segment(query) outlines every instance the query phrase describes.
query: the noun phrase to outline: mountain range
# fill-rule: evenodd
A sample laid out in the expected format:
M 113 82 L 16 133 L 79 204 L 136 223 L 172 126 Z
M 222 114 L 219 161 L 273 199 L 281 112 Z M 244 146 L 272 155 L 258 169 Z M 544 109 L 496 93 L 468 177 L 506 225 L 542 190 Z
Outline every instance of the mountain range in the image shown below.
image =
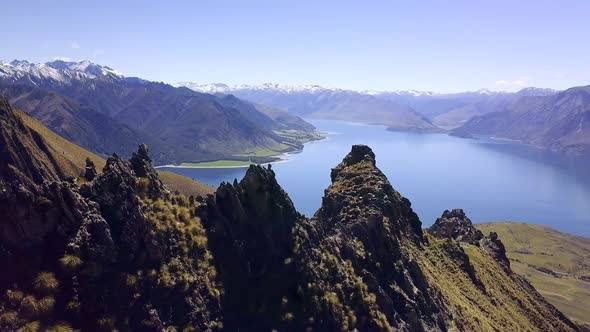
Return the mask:
M 14 105 L 30 114 L 64 137 L 102 155 L 115 151 L 124 156 L 130 156 L 136 146 L 141 143 L 151 144 L 154 161 L 161 163 L 177 163 L 189 161 L 209 160 L 246 153 L 260 149 L 268 149 L 280 152 L 295 150 L 302 147 L 301 142 L 289 136 L 280 136 L 280 130 L 293 130 L 308 135 L 314 131 L 313 127 L 301 119 L 276 109 L 264 108 L 246 101 L 196 92 L 185 88 L 176 88 L 164 83 L 152 82 L 138 78 L 126 77 L 108 67 L 95 64 L 88 61 L 74 62 L 55 61 L 36 65 L 25 61 L 0 62 L 0 93 L 8 96 Z
M 129 157 L 139 143 L 151 146 L 153 159 L 157 164 L 191 162 L 224 159 L 251 160 L 261 162 L 273 160 L 268 155 L 301 149 L 306 141 L 318 139 L 314 126 L 301 119 L 307 117 L 385 125 L 391 130 L 423 132 L 449 132 L 461 137 L 488 136 L 517 140 L 540 147 L 562 152 L 586 155 L 590 153 L 590 139 L 588 133 L 588 87 L 578 87 L 559 92 L 551 89 L 526 88 L 514 93 L 483 90 L 448 94 L 414 91 L 354 91 L 321 87 L 316 85 L 299 87 L 274 84 L 229 86 L 224 84 L 198 84 L 187 82 L 172 85 L 124 76 L 111 68 L 87 61 L 73 62 L 56 61 L 38 64 L 15 60 L 10 63 L 0 62 L 0 94 L 6 95 L 14 105 L 37 119 L 62 136 L 105 157 L 112 151 Z
M 547 96 L 526 96 L 516 99 L 492 112 L 472 118 L 458 130 L 469 133 L 513 139 L 537 146 L 575 154 L 590 155 L 590 86 L 571 88 L 561 92 Z
M 496 92 L 484 89 L 478 91 L 444 94 L 431 92 L 409 91 L 355 91 L 325 88 L 318 86 L 286 86 L 275 84 L 229 86 L 224 84 L 200 84 L 185 82 L 176 84 L 202 92 L 232 94 L 243 99 L 284 109 L 294 114 L 304 117 L 339 120 L 385 125 L 394 130 L 403 130 L 423 132 L 450 132 L 458 136 L 472 137 L 478 135 L 517 140 L 540 147 L 562 152 L 586 155 L 590 154 L 589 111 L 590 100 L 588 96 L 589 87 L 575 87 L 564 91 L 536 88 L 525 88 L 517 92 Z
M 4 271 L 0 276 L 0 329 L 13 331 L 136 330 L 146 331 L 181 330 L 260 330 L 460 331 L 582 331 L 579 327 L 546 300 L 524 278 L 513 272 L 503 243 L 495 232 L 487 235 L 475 228 L 462 209 L 444 211 L 431 228 L 424 229 L 409 200 L 396 191 L 376 165 L 376 156 L 368 146 L 356 145 L 331 172 L 331 185 L 326 189 L 320 209 L 309 219 L 296 211 L 288 194 L 279 186 L 272 168 L 252 164 L 241 181 L 221 184 L 214 193 L 187 196 L 171 192 L 154 168 L 146 146 L 141 144 L 128 161 L 113 153 L 99 170 L 88 156 L 83 167 L 78 153 L 87 154 L 70 143 L 48 143 L 48 129 L 30 127 L 4 97 L 0 97 L 0 206 L 0 264 Z M 76 177 L 66 165 L 84 168 Z M 59 149 L 60 144 L 76 154 L 70 155 Z
M 198 91 L 213 93 L 231 94 L 243 99 L 285 110 L 295 115 L 312 118 L 328 119 L 385 125 L 392 130 L 397 130 L 423 132 L 435 132 L 440 131 L 431 121 L 408 106 L 369 94 L 355 91 L 325 88 L 318 86 L 293 87 L 274 84 L 267 84 L 259 86 L 249 86 L 245 85 L 232 87 L 222 84 L 215 84 L 201 85 L 188 82 L 174 84 Z

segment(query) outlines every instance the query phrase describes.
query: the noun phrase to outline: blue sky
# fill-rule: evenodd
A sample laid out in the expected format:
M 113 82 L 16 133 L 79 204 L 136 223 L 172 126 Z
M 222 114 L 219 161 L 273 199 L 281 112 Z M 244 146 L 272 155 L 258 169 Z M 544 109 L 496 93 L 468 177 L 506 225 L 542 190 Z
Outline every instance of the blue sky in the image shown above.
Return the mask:
M 441 1 L 323 1 L 242 0 L 178 1 L 13 1 L 2 3 L 4 33 L 0 34 L 1 49 L 0 58 L 7 61 L 17 58 L 38 62 L 50 61 L 55 58 L 88 59 L 114 68 L 126 74 L 163 82 L 193 81 L 201 83 L 256 84 L 267 82 L 298 85 L 311 84 L 359 90 L 369 89 L 382 90 L 411 89 L 445 92 L 484 89 L 515 91 L 526 86 L 559 88 L 590 84 L 590 19 L 590 1 L 505 1 L 501 0 Z

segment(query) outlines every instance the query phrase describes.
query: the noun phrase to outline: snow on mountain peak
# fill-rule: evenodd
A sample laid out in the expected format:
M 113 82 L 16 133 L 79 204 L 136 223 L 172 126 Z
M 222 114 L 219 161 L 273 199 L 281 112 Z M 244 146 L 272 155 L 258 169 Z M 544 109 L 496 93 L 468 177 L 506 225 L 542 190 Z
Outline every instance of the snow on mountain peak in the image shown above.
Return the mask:
M 246 84 L 229 86 L 225 84 L 219 83 L 202 84 L 191 82 L 180 82 L 172 85 L 179 87 L 186 87 L 193 90 L 205 93 L 229 93 L 233 91 L 242 90 L 265 91 L 271 91 L 279 93 L 289 93 L 298 92 L 315 93 L 331 91 L 337 91 L 340 89 L 327 88 L 317 85 L 305 85 L 301 86 L 295 85 L 285 85 L 274 83 L 265 83 L 258 85 L 250 85 Z
M 16 82 L 22 79 L 33 82 L 40 80 L 50 80 L 62 84 L 71 83 L 73 79 L 79 80 L 86 79 L 102 79 L 107 78 L 111 79 L 122 78 L 122 74 L 108 67 L 99 65 L 87 60 L 76 62 L 68 62 L 60 60 L 44 63 L 32 63 L 25 60 L 14 60 L 9 63 L 0 60 L 0 76 L 11 79 Z

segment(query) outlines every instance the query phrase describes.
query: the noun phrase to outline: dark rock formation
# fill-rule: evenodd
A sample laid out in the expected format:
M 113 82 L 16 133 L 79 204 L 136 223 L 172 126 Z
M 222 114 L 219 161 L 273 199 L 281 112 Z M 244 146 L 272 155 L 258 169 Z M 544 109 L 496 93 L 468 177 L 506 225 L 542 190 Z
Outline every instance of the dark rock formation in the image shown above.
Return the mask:
M 480 240 L 484 237 L 482 232 L 476 229 L 469 218 L 467 217 L 462 209 L 455 209 L 451 211 L 445 210 L 440 218 L 438 218 L 434 224 L 428 229 L 430 233 L 437 237 L 450 238 L 460 242 L 466 242 L 472 244 L 478 244 Z
M 91 181 L 96 177 L 98 173 L 97 173 L 95 165 L 93 161 L 89 158 L 86 159 L 86 163 L 85 170 L 83 176 L 87 181 Z
M 139 145 L 138 152 L 134 152 L 130 160 L 131 167 L 135 173 L 136 176 L 146 179 L 147 183 L 143 183 L 147 186 L 144 189 L 145 193 L 148 197 L 153 199 L 163 197 L 169 198 L 170 194 L 169 190 L 165 187 L 153 166 L 150 158 L 148 155 L 148 148 L 145 144 Z
M 438 238 L 448 238 L 460 242 L 480 246 L 487 251 L 500 263 L 505 267 L 509 267 L 510 263 L 506 255 L 505 247 L 496 234 L 492 232 L 489 236 L 485 236 L 482 232 L 474 227 L 470 219 L 467 217 L 462 209 L 455 209 L 451 211 L 445 210 L 442 215 L 427 231 Z
M 498 261 L 502 263 L 506 267 L 508 267 L 507 271 L 511 272 L 510 268 L 509 270 L 510 264 L 509 260 L 506 255 L 506 250 L 504 245 L 498 237 L 497 233 L 492 232 L 487 236 L 480 241 L 480 245 L 493 255 L 492 256 Z
M 101 213 L 109 224 L 113 236 L 120 245 L 119 251 L 121 262 L 133 262 L 140 254 L 144 254 L 147 248 L 146 241 L 149 223 L 142 213 L 138 198 L 135 193 L 136 181 L 135 175 L 131 169 L 130 164 L 116 155 L 108 158 L 102 174 L 97 177 L 92 183 L 83 187 L 82 192 L 90 199 L 98 203 Z
M 225 288 L 224 305 L 224 313 L 227 329 L 254 327 L 268 329 L 278 326 L 282 299 L 294 280 L 292 267 L 283 263 L 292 255 L 292 227 L 303 218 L 295 209 L 289 197 L 276 182 L 275 173 L 270 169 L 255 165 L 251 165 L 243 179 L 239 182 L 221 184 L 215 195 L 207 196 L 206 207 L 200 210 L 202 220 L 208 229 L 209 241 Z
M 385 330 L 389 329 L 410 330 L 446 329 L 443 312 L 439 311 L 437 299 L 430 297 L 428 284 L 421 269 L 410 253 L 407 247 L 420 247 L 424 241 L 420 221 L 411 208 L 408 200 L 395 191 L 380 170 L 375 167 L 375 156 L 368 146 L 354 145 L 352 150 L 332 172 L 332 185 L 326 190 L 322 205 L 313 220 L 303 224 L 296 231 L 296 260 L 300 273 L 304 276 L 301 285 L 306 311 L 315 313 L 315 319 L 306 324 L 318 330 L 348 330 L 354 327 L 360 330 Z

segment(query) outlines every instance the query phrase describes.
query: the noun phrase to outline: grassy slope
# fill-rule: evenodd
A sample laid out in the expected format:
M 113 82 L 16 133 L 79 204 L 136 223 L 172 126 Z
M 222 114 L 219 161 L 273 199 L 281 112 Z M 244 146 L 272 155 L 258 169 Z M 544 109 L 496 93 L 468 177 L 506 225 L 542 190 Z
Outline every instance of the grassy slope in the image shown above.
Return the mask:
M 21 111 L 17 111 L 24 123 L 31 129 L 38 133 L 44 138 L 52 152 L 60 167 L 67 175 L 78 177 L 84 170 L 86 158 L 90 158 L 96 166 L 97 171 L 101 172 L 105 164 L 105 160 L 93 153 L 69 141 L 53 132 L 38 121 Z M 159 171 L 162 181 L 173 191 L 177 190 L 181 193 L 187 195 L 203 195 L 214 192 L 214 188 L 178 174 L 164 171 Z
M 79 176 L 84 169 L 87 156 L 95 163 L 97 170 L 101 171 L 105 164 L 105 160 L 91 152 L 63 138 L 46 127 L 41 123 L 25 113 L 21 111 L 17 111 L 18 114 L 27 126 L 41 135 L 45 140 L 52 151 L 54 156 L 58 162 L 61 169 L 71 176 Z
M 191 179 L 182 175 L 166 171 L 157 171 L 161 179 L 168 187 L 174 191 L 177 190 L 181 193 L 185 195 L 192 195 L 196 196 L 210 194 L 214 194 L 215 188 L 211 186 L 199 182 Z
M 451 257 L 445 248 L 447 240 L 438 239 L 428 235 L 429 245 L 422 250 L 415 250 L 414 254 L 417 261 L 423 270 L 432 287 L 442 294 L 453 315 L 456 326 L 450 326 L 450 331 L 529 331 L 525 327 L 530 326 L 530 321 L 542 316 L 553 315 L 552 308 L 538 305 L 539 300 L 526 282 L 517 276 L 511 276 L 505 273 L 499 264 L 484 250 L 473 245 L 463 244 L 462 246 L 484 288 L 485 292 L 477 287 L 465 272 L 459 262 Z
M 524 276 L 545 298 L 577 323 L 590 324 L 590 239 L 562 233 L 544 226 L 519 223 L 490 223 L 475 225 L 486 234 L 492 231 L 497 232 L 507 250 L 507 254 L 511 261 L 512 269 L 517 273 Z M 579 277 L 588 277 L 587 282 Z

